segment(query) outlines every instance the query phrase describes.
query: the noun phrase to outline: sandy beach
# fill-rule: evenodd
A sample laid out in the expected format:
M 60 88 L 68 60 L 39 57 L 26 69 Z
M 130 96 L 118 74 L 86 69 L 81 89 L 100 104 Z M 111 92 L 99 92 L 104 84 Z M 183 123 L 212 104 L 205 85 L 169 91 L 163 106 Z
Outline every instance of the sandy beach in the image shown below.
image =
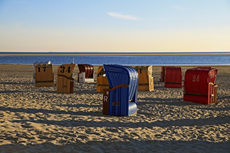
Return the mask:
M 17 152 L 72 152 L 96 152 L 114 152 L 125 153 L 130 152 L 134 153 L 161 152 L 189 152 L 193 153 L 197 152 L 208 153 L 212 152 L 227 153 L 230 149 L 230 66 L 218 66 L 218 72 L 216 82 L 218 86 L 218 99 L 216 104 L 206 105 L 183 101 L 183 89 L 164 88 L 164 83 L 160 81 L 160 66 L 153 67 L 154 87 L 154 91 L 138 91 L 138 110 L 135 115 L 122 117 L 112 116 L 102 114 L 102 93 L 96 93 L 96 75 L 98 66 L 94 66 L 94 83 L 77 83 L 78 66 L 74 70 L 74 94 L 60 94 L 56 93 L 56 87 L 35 87 L 32 81 L 33 69 L 33 65 L 0 65 L 0 153 Z M 56 83 L 57 69 L 58 65 L 54 65 L 54 74 Z M 189 67 L 182 68 L 183 81 L 185 72 Z

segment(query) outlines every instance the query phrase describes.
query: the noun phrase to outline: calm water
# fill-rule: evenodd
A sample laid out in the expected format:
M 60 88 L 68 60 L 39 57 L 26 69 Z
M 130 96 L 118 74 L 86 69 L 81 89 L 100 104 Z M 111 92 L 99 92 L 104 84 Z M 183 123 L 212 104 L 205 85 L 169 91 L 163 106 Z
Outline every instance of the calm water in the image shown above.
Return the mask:
M 0 64 L 32 64 L 36 61 L 51 61 L 52 64 L 56 64 L 56 65 L 72 63 L 74 58 L 74 63 L 77 64 L 90 64 L 94 65 L 111 64 L 132 65 L 230 65 L 230 55 L 173 55 L 151 56 L 101 56 L 99 53 L 98 56 L 52 56 L 52 54 L 48 54 L 51 56 L 0 56 Z

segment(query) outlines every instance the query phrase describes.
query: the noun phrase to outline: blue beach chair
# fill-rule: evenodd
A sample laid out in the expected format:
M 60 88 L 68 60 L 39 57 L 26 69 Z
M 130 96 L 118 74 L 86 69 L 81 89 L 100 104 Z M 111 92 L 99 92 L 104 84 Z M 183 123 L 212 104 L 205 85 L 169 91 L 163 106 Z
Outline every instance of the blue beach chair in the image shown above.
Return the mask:
M 134 68 L 126 66 L 116 65 L 111 65 L 103 64 L 104 68 L 110 87 L 110 89 L 104 89 L 103 94 L 103 114 L 115 115 L 122 116 L 128 116 L 133 114 L 137 112 L 137 101 L 138 81 L 138 74 L 136 70 Z

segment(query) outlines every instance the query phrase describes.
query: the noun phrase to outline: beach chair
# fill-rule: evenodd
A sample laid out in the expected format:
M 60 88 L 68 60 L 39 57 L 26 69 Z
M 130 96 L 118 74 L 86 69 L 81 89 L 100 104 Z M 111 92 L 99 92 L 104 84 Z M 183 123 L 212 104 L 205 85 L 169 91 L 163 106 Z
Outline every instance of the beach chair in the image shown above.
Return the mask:
M 74 78 L 72 78 L 73 72 L 75 65 L 75 64 L 70 63 L 72 64 L 64 64 L 59 66 L 57 72 L 57 88 L 56 92 L 59 93 L 73 93 L 74 89 Z
M 133 67 L 137 70 L 138 74 L 138 90 L 141 91 L 153 91 L 154 89 L 154 83 L 152 75 L 152 66 L 135 66 L 137 67 Z
M 34 66 L 35 76 L 34 74 L 35 78 L 35 87 L 53 87 L 54 85 L 54 76 L 52 64 L 35 64 Z
M 167 88 L 182 88 L 182 74 L 181 67 L 176 67 L 172 66 L 174 67 L 165 67 L 165 76 L 164 80 L 165 84 L 164 87 Z
M 93 73 L 94 73 L 94 69 L 92 65 L 86 64 L 78 64 L 78 67 L 80 72 L 78 74 L 78 82 L 94 82 Z
M 113 115 L 122 116 L 128 116 L 133 114 L 137 112 L 137 102 L 138 82 L 138 74 L 136 70 L 134 68 L 126 66 L 116 65 L 111 65 L 103 64 L 104 68 L 110 87 L 110 89 L 104 89 L 103 94 L 103 114 Z
M 51 61 L 35 61 L 33 64 L 33 81 L 31 82 L 35 83 L 35 65 L 42 64 L 51 64 Z
M 216 77 L 218 70 L 218 69 L 210 67 L 198 67 L 196 68 L 188 69 L 185 74 L 184 87 L 184 96 L 183 100 L 186 101 L 203 104 L 209 104 L 216 103 L 217 101 L 217 87 L 218 87 L 215 83 Z
M 98 68 L 97 75 L 97 92 L 103 92 L 103 89 L 109 89 L 109 84 L 108 80 L 106 76 L 106 74 L 103 68 L 103 66 L 99 66 Z

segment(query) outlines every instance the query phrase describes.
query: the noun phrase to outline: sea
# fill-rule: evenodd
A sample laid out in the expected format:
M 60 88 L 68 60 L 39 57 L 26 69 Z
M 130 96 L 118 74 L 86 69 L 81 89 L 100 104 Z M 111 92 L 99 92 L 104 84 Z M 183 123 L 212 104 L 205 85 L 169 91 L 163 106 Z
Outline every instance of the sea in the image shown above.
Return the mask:
M 187 52 L 178 52 L 162 53 L 156 52 L 152 53 L 148 52 L 136 52 L 132 53 L 128 52 L 119 52 L 119 55 L 115 55 L 118 53 L 112 52 L 82 52 L 24 52 L 0 52 L 0 64 L 17 64 L 28 65 L 32 64 L 37 61 L 50 61 L 52 64 L 57 65 L 74 63 L 77 64 L 84 64 L 99 65 L 108 64 L 131 65 L 152 65 L 159 66 L 166 65 L 164 66 L 189 65 L 195 65 L 200 66 L 198 65 L 206 66 L 204 65 L 221 66 L 225 65 L 230 67 L 230 52 L 210 52 L 210 54 L 206 52 L 205 53 L 199 52 L 193 55 Z M 213 53 L 217 53 L 214 56 Z

